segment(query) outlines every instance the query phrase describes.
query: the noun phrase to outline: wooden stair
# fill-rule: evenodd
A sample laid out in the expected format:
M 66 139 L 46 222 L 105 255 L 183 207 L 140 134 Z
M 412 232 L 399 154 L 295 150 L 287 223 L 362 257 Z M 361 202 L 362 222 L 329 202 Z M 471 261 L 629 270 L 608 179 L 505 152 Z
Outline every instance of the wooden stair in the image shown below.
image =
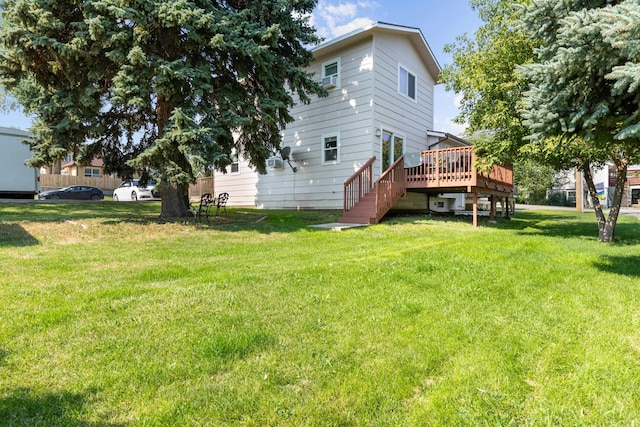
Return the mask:
M 477 201 L 479 194 L 495 197 L 505 197 L 507 202 L 513 191 L 513 165 L 492 165 L 490 172 L 478 170 L 475 165 L 475 154 L 472 147 L 457 147 L 434 150 L 421 151 L 419 162 L 412 156 L 410 165 L 405 169 L 404 155 L 397 159 L 374 183 L 373 172 L 374 157 L 365 162 L 344 184 L 344 210 L 339 222 L 362 224 L 377 224 L 399 199 L 409 191 L 451 192 L 473 194 L 474 202 L 474 227 L 477 227 Z
M 364 224 L 375 224 L 378 222 L 376 218 L 377 213 L 376 202 L 376 192 L 373 191 L 366 194 L 354 207 L 347 211 L 339 218 L 339 222 L 345 223 Z
M 392 165 L 373 183 L 372 178 L 372 167 L 376 157 L 373 157 L 350 178 L 345 183 L 345 192 L 344 197 L 345 203 L 343 215 L 338 221 L 346 223 L 367 224 L 377 224 L 381 219 L 392 207 L 398 199 L 406 194 L 406 182 L 403 163 L 403 157 L 401 157 Z

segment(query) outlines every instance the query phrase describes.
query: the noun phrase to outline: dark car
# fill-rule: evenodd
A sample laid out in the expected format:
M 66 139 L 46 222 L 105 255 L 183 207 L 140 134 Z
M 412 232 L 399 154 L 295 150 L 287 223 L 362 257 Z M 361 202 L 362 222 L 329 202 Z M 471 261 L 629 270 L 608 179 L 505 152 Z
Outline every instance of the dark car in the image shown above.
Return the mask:
M 101 189 L 91 186 L 85 186 L 77 185 L 61 188 L 61 189 L 43 192 L 39 194 L 39 199 L 49 199 L 58 200 L 62 199 L 71 200 L 101 200 L 104 198 L 104 194 Z

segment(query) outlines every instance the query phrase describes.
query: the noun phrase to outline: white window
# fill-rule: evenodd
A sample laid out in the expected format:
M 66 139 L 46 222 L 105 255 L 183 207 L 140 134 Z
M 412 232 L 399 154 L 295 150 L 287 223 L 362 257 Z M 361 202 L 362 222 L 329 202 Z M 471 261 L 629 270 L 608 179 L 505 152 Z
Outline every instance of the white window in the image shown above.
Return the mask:
M 327 134 L 322 136 L 322 164 L 336 164 L 340 162 L 340 137 L 339 133 L 333 133 L 331 134 Z
M 340 86 L 340 58 L 323 63 L 322 66 L 322 84 L 326 89 L 339 88 Z
M 401 65 L 399 65 L 398 80 L 398 92 L 410 98 L 415 101 L 417 98 L 417 89 L 416 85 L 417 81 L 416 76 L 407 69 Z
M 100 169 L 98 168 L 84 168 L 84 176 L 87 177 L 96 177 L 96 178 L 100 177 Z
M 239 172 L 239 160 L 238 155 L 234 153 L 231 157 L 231 161 L 232 161 L 229 167 L 229 172 L 233 174 L 238 174 Z

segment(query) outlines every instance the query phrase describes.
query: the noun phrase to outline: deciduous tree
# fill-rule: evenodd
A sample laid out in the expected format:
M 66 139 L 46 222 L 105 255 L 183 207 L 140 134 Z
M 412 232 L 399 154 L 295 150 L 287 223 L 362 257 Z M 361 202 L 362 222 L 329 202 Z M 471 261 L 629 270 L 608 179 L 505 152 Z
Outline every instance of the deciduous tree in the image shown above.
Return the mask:
M 513 162 L 517 157 L 526 132 L 518 111 L 518 104 L 527 88 L 526 80 L 516 73 L 516 65 L 528 63 L 532 59 L 535 40 L 529 37 L 519 26 L 520 11 L 514 5 L 523 1 L 503 0 L 473 0 L 469 3 L 478 13 L 484 23 L 473 36 L 465 35 L 458 37 L 457 41 L 446 46 L 445 50 L 453 54 L 453 63 L 444 67 L 441 79 L 446 88 L 462 95 L 459 115 L 455 121 L 468 124 L 467 132 L 472 135 L 480 133 L 484 136 L 475 142 L 476 153 L 486 162 L 491 163 Z

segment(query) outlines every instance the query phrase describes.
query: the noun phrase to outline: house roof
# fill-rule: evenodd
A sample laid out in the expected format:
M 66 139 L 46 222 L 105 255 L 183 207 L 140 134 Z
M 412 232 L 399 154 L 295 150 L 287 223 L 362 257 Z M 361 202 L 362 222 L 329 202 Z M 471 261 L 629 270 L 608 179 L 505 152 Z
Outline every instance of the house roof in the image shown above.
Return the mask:
M 102 159 L 93 159 L 89 165 L 80 165 L 73 161 L 68 162 L 64 162 L 61 164 L 61 168 L 65 168 L 75 166 L 82 166 L 99 167 L 103 167 L 104 163 Z
M 336 38 L 327 41 L 311 49 L 314 54 L 327 53 L 343 48 L 345 46 L 366 38 L 376 33 L 400 34 L 406 36 L 413 44 L 417 52 L 427 67 L 433 78 L 437 82 L 441 68 L 437 60 L 420 29 L 415 27 L 411 27 L 388 23 L 378 21 L 345 34 Z
M 434 146 L 438 144 L 443 142 L 450 141 L 463 146 L 471 146 L 472 144 L 464 139 L 446 132 L 442 132 L 430 130 L 428 130 L 426 135 L 430 136 L 435 137 L 439 139 L 436 143 L 429 145 L 429 149 Z

